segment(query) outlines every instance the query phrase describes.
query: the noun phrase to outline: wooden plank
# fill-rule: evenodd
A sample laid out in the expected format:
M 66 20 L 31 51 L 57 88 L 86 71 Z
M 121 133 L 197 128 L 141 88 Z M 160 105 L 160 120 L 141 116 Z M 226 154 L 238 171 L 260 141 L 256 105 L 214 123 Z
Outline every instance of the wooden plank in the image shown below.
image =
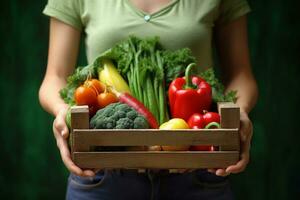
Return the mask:
M 89 127 L 89 110 L 88 106 L 75 106 L 71 107 L 71 121 L 72 129 L 88 129 Z
M 233 151 L 229 152 L 223 151 L 218 152 L 92 152 L 90 153 L 74 152 L 74 161 L 79 167 L 84 168 L 116 168 L 155 169 L 183 169 L 212 168 L 224 168 L 228 166 L 237 162 L 239 157 L 238 151 Z
M 80 140 L 80 143 L 85 143 L 91 146 L 142 146 L 165 145 L 214 145 L 218 146 L 222 145 L 226 145 L 239 146 L 239 141 L 237 137 L 238 129 L 204 129 L 200 130 L 195 129 L 181 130 L 138 130 L 94 130 L 90 129 L 82 130 L 75 129 L 73 136 L 75 142 Z
M 220 122 L 221 128 L 235 128 L 239 129 L 240 123 L 240 109 L 238 105 L 231 102 L 222 102 L 218 103 L 218 108 L 221 118 L 221 124 Z M 222 145 L 220 146 L 220 150 L 223 151 L 238 150 L 240 149 L 240 145 L 238 142 L 238 148 L 229 144 Z M 236 134 L 236 140 L 240 141 L 239 140 L 239 134 Z
M 71 108 L 71 121 L 72 129 L 73 129 L 71 134 L 72 140 L 71 152 L 78 151 L 89 151 L 89 145 L 84 138 L 82 141 L 79 141 L 74 138 L 74 129 L 88 129 L 89 127 L 89 110 L 88 106 L 74 106 L 72 107 Z
M 75 129 L 88 129 L 89 127 L 89 110 L 88 106 L 74 106 L 72 107 L 71 108 L 71 120 L 72 128 Z
M 238 105 L 230 102 L 221 102 L 223 103 L 218 103 L 218 106 L 219 112 L 221 116 L 221 128 L 239 128 L 240 122 L 240 109 Z

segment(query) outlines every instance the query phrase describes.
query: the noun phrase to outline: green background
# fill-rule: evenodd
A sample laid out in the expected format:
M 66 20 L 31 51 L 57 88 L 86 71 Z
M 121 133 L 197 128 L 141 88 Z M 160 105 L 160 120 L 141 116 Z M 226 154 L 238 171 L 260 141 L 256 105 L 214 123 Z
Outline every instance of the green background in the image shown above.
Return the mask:
M 47 1 L 33 0 L 12 0 L 1 2 L 0 33 L 1 37 L 0 58 L 1 117 L 0 152 L 0 199 L 64 199 L 67 172 L 62 163 L 51 130 L 53 118 L 41 109 L 38 100 L 38 90 L 44 74 L 47 59 L 48 37 L 48 18 L 40 14 Z M 300 147 L 299 143 L 300 135 L 298 127 L 298 117 L 300 97 L 299 81 L 300 69 L 300 50 L 299 1 L 283 0 L 249 0 L 253 11 L 249 16 L 249 27 L 251 54 L 253 69 L 259 85 L 260 95 L 258 104 L 251 114 L 254 125 L 254 135 L 251 152 L 251 162 L 244 173 L 231 176 L 233 188 L 238 199 L 246 200 L 287 199 L 297 199 L 300 195 L 300 177 L 299 173 L 300 163 Z M 79 61 L 81 65 L 86 63 L 83 49 Z

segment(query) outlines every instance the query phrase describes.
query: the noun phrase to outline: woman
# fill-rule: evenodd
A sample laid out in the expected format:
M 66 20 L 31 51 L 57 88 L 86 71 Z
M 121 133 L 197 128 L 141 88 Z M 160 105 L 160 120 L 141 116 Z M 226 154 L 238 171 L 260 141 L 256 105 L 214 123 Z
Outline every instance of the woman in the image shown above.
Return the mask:
M 199 199 L 203 198 L 210 199 L 233 199 L 226 176 L 232 173 L 240 173 L 245 169 L 249 161 L 249 153 L 252 134 L 252 124 L 247 115 L 255 105 L 258 94 L 256 82 L 252 74 L 249 58 L 246 15 L 250 10 L 246 0 L 97 0 L 49 0 L 43 13 L 51 17 L 50 26 L 50 37 L 48 63 L 45 77 L 40 89 L 40 101 L 45 110 L 54 115 L 53 130 L 62 159 L 65 165 L 71 173 L 68 184 L 67 199 Z M 197 64 L 202 67 L 213 67 L 212 56 L 212 49 L 214 43 L 217 51 L 224 81 L 227 90 L 238 90 L 238 96 L 237 104 L 241 107 L 240 119 L 241 153 L 239 162 L 224 169 L 199 170 L 188 173 L 171 174 L 160 172 L 139 174 L 134 170 L 110 171 L 103 171 L 83 170 L 76 166 L 71 159 L 67 143 L 69 133 L 64 119 L 66 114 L 67 106 L 59 96 L 59 90 L 66 85 L 66 77 L 72 73 L 76 63 L 80 40 L 82 33 L 85 33 L 87 58 L 89 63 L 101 53 L 129 35 L 133 34 L 139 37 L 154 36 L 156 35 L 160 37 L 162 45 L 168 49 L 174 49 L 189 47 L 197 59 Z

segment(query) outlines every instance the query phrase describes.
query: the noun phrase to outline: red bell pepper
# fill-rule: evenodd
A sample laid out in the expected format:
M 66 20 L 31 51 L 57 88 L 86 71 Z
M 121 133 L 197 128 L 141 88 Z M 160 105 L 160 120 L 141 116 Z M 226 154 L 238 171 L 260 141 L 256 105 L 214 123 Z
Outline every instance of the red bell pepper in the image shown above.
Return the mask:
M 203 114 L 203 110 L 209 110 L 212 102 L 212 91 L 211 87 L 205 80 L 200 77 L 196 76 L 191 77 L 191 69 L 197 65 L 193 63 L 186 68 L 185 77 L 181 77 L 173 80 L 169 87 L 169 91 L 168 91 L 170 106 L 171 113 L 173 118 L 181 118 L 187 121 L 192 114 L 197 113 Z

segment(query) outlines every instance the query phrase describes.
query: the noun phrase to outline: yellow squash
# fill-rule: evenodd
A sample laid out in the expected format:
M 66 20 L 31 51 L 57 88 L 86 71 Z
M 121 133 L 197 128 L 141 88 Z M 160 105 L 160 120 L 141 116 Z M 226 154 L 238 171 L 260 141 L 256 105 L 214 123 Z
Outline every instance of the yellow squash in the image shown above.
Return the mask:
M 109 60 L 107 59 L 102 61 L 103 67 L 100 71 L 99 69 L 98 76 L 99 80 L 107 85 L 111 86 L 117 91 L 122 93 L 126 92 L 130 94 L 131 93 L 130 89 L 128 85 L 121 75 L 119 73 L 112 62 L 112 61 Z
M 163 123 L 160 127 L 160 129 L 168 130 L 177 129 L 189 129 L 189 127 L 187 123 L 182 119 L 178 118 L 173 118 L 175 119 L 172 119 L 167 122 Z M 162 149 L 165 151 L 185 151 L 189 150 L 189 146 L 162 146 Z

